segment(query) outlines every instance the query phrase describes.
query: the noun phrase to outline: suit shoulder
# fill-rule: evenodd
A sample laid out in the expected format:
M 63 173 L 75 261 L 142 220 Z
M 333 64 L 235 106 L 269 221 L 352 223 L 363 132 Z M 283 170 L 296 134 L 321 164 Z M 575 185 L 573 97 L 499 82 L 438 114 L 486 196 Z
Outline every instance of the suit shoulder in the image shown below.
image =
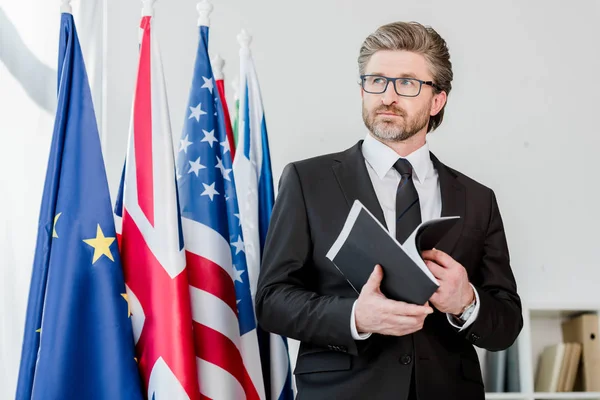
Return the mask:
M 456 177 L 458 181 L 464 185 L 468 190 L 477 194 L 488 195 L 493 194 L 493 189 L 490 187 L 461 172 L 450 167 L 447 167 Z
M 325 169 L 329 168 L 337 163 L 343 156 L 345 152 L 341 152 L 331 153 L 312 157 L 299 160 L 288 163 L 285 168 L 288 169 L 294 167 L 299 175 L 303 176 L 307 174 L 313 175 L 314 173 L 321 172 Z

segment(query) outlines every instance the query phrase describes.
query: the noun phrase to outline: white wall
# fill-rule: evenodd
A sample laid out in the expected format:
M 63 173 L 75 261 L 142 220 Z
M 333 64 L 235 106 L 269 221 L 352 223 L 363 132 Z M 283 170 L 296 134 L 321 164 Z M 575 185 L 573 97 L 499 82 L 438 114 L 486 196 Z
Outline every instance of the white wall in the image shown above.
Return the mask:
M 600 191 L 593 178 L 600 165 L 596 152 L 600 149 L 600 137 L 591 117 L 600 105 L 597 95 L 600 82 L 594 78 L 600 69 L 600 29 L 596 23 L 600 14 L 599 1 L 577 1 L 568 5 L 562 1 L 496 2 L 460 1 L 406 1 L 374 0 L 367 2 L 337 0 L 292 2 L 266 1 L 215 1 L 210 40 L 211 54 L 219 53 L 227 61 L 225 72 L 229 83 L 238 74 L 237 35 L 242 27 L 253 35 L 252 48 L 263 93 L 275 175 L 277 179 L 287 162 L 349 147 L 366 134 L 361 117 L 356 60 L 362 39 L 380 25 L 395 20 L 416 20 L 433 26 L 449 42 L 455 77 L 443 126 L 429 138 L 433 149 L 443 161 L 495 189 L 504 219 L 519 289 L 525 301 L 539 302 L 560 300 L 578 302 L 600 301 L 596 289 L 599 276 L 594 255 L 600 235 L 591 222 L 600 222 Z M 108 97 L 115 100 L 108 105 L 110 178 L 115 191 L 122 165 L 135 67 L 137 4 L 132 1 L 109 10 L 109 19 L 119 20 L 109 32 Z M 197 39 L 195 1 L 157 2 L 155 25 L 160 34 L 171 112 L 174 140 L 178 141 L 184 119 Z M 233 104 L 231 86 L 227 84 L 229 104 Z M 297 343 L 292 342 L 292 361 Z
M 496 3 L 473 1 L 407 1 L 373 0 L 369 2 L 308 0 L 300 2 L 265 1 L 214 1 L 210 45 L 211 54 L 219 52 L 226 61 L 225 73 L 229 83 L 238 72 L 237 35 L 243 26 L 253 35 L 252 48 L 264 98 L 275 177 L 287 162 L 349 147 L 366 134 L 361 117 L 356 60 L 360 44 L 365 36 L 382 24 L 394 20 L 416 20 L 433 26 L 449 43 L 455 76 L 443 125 L 429 137 L 433 150 L 442 160 L 496 190 L 505 223 L 520 291 L 527 300 L 542 301 L 554 290 L 575 301 L 589 301 L 597 286 L 595 279 L 580 279 L 589 276 L 599 277 L 595 254 L 600 234 L 592 222 L 600 222 L 600 191 L 594 177 L 600 166 L 600 136 L 593 117 L 599 108 L 600 34 L 600 2 L 596 1 L 505 1 Z M 135 68 L 137 40 L 136 29 L 140 8 L 138 2 L 126 2 L 109 9 L 108 91 L 109 163 L 111 183 L 115 186 L 122 166 Z M 157 1 L 156 25 L 161 43 L 170 104 L 174 139 L 177 143 L 184 119 L 197 38 L 195 2 L 190 0 L 175 2 Z
M 252 48 L 263 94 L 276 181 L 287 162 L 349 147 L 366 134 L 361 117 L 356 61 L 361 40 L 380 25 L 395 20 L 416 20 L 434 27 L 449 43 L 455 76 L 444 123 L 429 139 L 433 150 L 443 161 L 496 190 L 505 223 L 519 290 L 525 301 L 600 301 L 597 289 L 600 273 L 595 256 L 600 234 L 594 225 L 600 222 L 600 190 L 595 177 L 600 168 L 600 136 L 594 120 L 599 104 L 600 81 L 596 77 L 600 68 L 600 1 L 505 1 L 499 2 L 427 0 L 393 1 L 309 0 L 298 2 L 272 0 L 248 1 L 214 1 L 210 47 L 212 54 L 219 52 L 226 61 L 227 91 L 232 105 L 230 83 L 238 68 L 238 45 L 235 37 L 243 26 L 253 37 Z M 13 312 L 23 312 L 29 278 L 15 273 L 30 267 L 51 121 L 50 113 L 30 110 L 37 106 L 22 87 L 36 81 L 35 97 L 48 92 L 55 78 L 42 82 L 32 73 L 18 85 L 11 74 L 6 87 L 7 62 L 0 57 L 0 174 L 3 188 L 0 238 L 2 290 L 0 312 L 7 312 L 11 297 L 19 306 Z M 116 193 L 125 152 L 137 57 L 137 38 L 141 1 L 108 1 L 105 155 L 112 193 Z M 155 18 L 162 50 L 174 137 L 177 143 L 183 123 L 197 41 L 195 0 L 160 0 L 157 4 Z M 57 37 L 57 19 L 46 20 L 58 7 L 58 0 L 29 9 L 16 0 L 1 0 L 0 13 L 8 13 L 29 47 L 43 63 L 42 71 L 55 68 L 54 48 Z M 16 376 L 15 354 L 20 351 L 20 316 L 15 326 L 0 326 L 3 353 L 12 346 L 10 364 L 0 359 L 0 376 L 8 376 L 9 387 Z
M 39 199 L 41 195 L 53 117 L 51 111 L 55 106 L 56 80 L 56 62 L 51 46 L 58 38 L 57 20 L 44 22 L 43 13 L 48 10 L 40 1 L 39 8 L 40 14 L 32 17 L 34 9 L 14 3 L 0 6 L 0 211 L 0 312 L 0 398 L 14 398 L 14 387 L 16 383 L 30 275 L 39 209 Z M 41 37 L 36 34 L 37 30 L 48 28 L 48 35 Z

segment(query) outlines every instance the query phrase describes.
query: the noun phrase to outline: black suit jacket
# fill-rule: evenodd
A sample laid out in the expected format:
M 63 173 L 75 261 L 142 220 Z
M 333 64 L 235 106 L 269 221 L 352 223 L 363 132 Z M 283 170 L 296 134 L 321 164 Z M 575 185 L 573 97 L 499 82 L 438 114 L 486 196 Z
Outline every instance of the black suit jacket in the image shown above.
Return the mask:
M 480 298 L 480 310 L 477 318 L 471 326 L 460 332 L 448 322 L 446 314 L 436 310 L 426 318 L 422 330 L 410 335 L 398 337 L 373 334 L 368 340 L 356 341 L 351 337 L 350 324 L 351 310 L 357 294 L 325 255 L 339 233 L 354 200 L 358 199 L 385 225 L 385 220 L 367 171 L 360 142 L 346 151 L 288 164 L 283 171 L 264 249 L 256 299 L 257 318 L 263 329 L 301 341 L 294 373 L 298 389 L 298 399 L 406 399 L 413 371 L 419 400 L 462 399 L 485 399 L 479 360 L 473 345 L 490 350 L 506 349 L 515 341 L 523 325 L 521 303 L 509 262 L 509 254 L 501 217 L 493 191 L 443 164 L 434 155 L 430 155 L 438 172 L 442 199 L 442 216 L 459 215 L 462 219 L 436 247 L 446 252 L 463 265 Z

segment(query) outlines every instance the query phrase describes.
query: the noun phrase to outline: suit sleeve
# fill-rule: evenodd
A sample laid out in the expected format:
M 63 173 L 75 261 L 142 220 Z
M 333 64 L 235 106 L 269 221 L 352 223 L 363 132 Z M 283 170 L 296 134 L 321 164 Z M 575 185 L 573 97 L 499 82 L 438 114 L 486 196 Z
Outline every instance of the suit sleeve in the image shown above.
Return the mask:
M 510 264 L 508 247 L 502 220 L 495 195 L 492 190 L 491 195 L 491 213 L 484 243 L 484 250 L 479 273 L 472 282 L 479 294 L 480 306 L 478 315 L 473 324 L 461 332 L 470 341 L 476 346 L 494 351 L 502 350 L 511 346 L 519 334 L 523 326 L 522 307 L 515 280 Z
M 357 354 L 357 349 L 349 325 L 354 299 L 328 295 L 322 295 L 310 290 L 310 276 L 307 265 L 310 261 L 312 250 L 312 243 L 302 186 L 294 163 L 285 167 L 280 180 L 278 195 L 273 210 L 263 253 L 261 269 L 258 281 L 256 297 L 256 310 L 258 322 L 264 330 L 316 345 Z

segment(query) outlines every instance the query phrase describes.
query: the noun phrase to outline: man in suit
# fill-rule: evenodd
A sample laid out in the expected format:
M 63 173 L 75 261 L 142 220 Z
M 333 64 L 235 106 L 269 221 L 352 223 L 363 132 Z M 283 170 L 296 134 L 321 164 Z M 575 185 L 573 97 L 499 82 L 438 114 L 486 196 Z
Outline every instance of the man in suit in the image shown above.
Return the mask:
M 503 224 L 494 191 L 442 163 L 429 151 L 426 135 L 440 125 L 453 75 L 446 42 L 432 29 L 419 24 L 398 22 L 382 26 L 364 41 L 358 58 L 364 121 L 368 131 L 366 137 L 348 150 L 288 164 L 283 171 L 266 241 L 256 297 L 258 323 L 266 330 L 301 341 L 295 371 L 299 399 L 397 399 L 401 400 L 484 399 L 484 389 L 479 361 L 474 346 L 495 351 L 508 348 L 515 341 L 523 325 L 521 303 L 509 261 L 509 254 Z M 461 216 L 460 220 L 433 250 L 423 252 L 422 257 L 441 286 L 425 305 L 408 304 L 386 298 L 379 289 L 383 274 L 381 267 L 376 266 L 359 296 L 325 256 L 339 232 L 355 199 L 360 200 L 401 243 L 421 221 L 442 216 Z

